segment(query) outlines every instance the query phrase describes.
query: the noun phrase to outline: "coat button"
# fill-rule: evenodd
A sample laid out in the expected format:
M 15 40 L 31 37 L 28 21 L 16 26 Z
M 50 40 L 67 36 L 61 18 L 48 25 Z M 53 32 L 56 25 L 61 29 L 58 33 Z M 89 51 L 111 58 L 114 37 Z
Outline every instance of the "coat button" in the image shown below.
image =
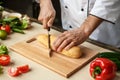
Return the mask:
M 71 24 L 69 27 L 70 28 L 72 28 Z
M 69 7 L 65 5 L 65 8 L 67 8 Z
M 81 11 L 84 11 L 83 7 L 82 9 L 81 7 Z

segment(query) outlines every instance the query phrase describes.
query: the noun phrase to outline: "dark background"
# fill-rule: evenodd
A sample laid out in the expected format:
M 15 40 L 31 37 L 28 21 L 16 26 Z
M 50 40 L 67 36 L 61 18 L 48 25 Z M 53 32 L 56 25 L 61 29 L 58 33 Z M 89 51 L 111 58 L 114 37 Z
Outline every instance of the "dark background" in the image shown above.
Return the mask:
M 17 12 L 19 12 L 23 14 L 27 14 L 29 16 L 37 19 L 39 14 L 40 8 L 39 9 L 39 4 L 37 3 L 33 0 L 0 0 L 1 1 L 3 2 L 2 6 L 4 6 L 6 8 L 13 10 Z M 54 23 L 55 26 L 57 26 L 61 27 L 61 11 L 60 7 L 59 0 L 52 0 L 53 5 L 56 11 L 56 17 Z

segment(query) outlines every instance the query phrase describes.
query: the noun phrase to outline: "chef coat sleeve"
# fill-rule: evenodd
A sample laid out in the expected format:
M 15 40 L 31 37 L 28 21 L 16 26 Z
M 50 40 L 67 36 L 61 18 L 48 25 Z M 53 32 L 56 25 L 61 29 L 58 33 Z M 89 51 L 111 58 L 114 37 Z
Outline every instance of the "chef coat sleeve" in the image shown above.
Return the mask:
M 119 16 L 120 18 L 120 0 L 96 0 L 94 5 L 90 12 L 90 14 L 98 17 L 111 22 L 114 23 L 115 23 L 115 22 L 118 18 Z

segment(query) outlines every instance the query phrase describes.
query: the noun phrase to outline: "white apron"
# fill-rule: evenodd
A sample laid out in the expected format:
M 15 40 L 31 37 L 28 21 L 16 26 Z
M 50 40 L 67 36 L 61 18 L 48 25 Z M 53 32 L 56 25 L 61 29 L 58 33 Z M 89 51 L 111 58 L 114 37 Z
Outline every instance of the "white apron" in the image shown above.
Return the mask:
M 91 14 L 101 18 L 105 20 L 105 21 L 101 23 L 99 27 L 90 35 L 90 38 L 107 44 L 117 47 L 120 47 L 120 0 L 90 0 L 89 3 L 89 14 Z M 87 17 L 88 0 L 60 0 L 61 6 L 62 24 L 64 29 L 69 30 L 75 28 L 80 27 L 80 26 Z

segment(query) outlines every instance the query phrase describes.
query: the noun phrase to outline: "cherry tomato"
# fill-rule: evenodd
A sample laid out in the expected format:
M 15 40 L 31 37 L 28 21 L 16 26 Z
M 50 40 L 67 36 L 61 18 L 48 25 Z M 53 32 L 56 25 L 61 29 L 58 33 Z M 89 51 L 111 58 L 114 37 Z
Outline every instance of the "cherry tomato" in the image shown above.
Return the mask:
M 20 75 L 20 73 L 18 69 L 19 68 L 15 68 L 12 67 L 8 68 L 8 73 L 9 75 L 14 77 Z
M 23 65 L 25 66 L 19 66 L 17 67 L 18 69 L 21 73 L 25 73 L 29 71 L 30 70 L 28 65 Z
M 8 55 L 1 55 L 0 58 L 0 65 L 5 66 L 9 65 L 10 63 L 10 56 Z
M 9 35 L 11 31 L 11 29 L 9 25 L 4 25 L 6 26 L 1 26 L 0 28 L 1 30 L 5 30 Z

